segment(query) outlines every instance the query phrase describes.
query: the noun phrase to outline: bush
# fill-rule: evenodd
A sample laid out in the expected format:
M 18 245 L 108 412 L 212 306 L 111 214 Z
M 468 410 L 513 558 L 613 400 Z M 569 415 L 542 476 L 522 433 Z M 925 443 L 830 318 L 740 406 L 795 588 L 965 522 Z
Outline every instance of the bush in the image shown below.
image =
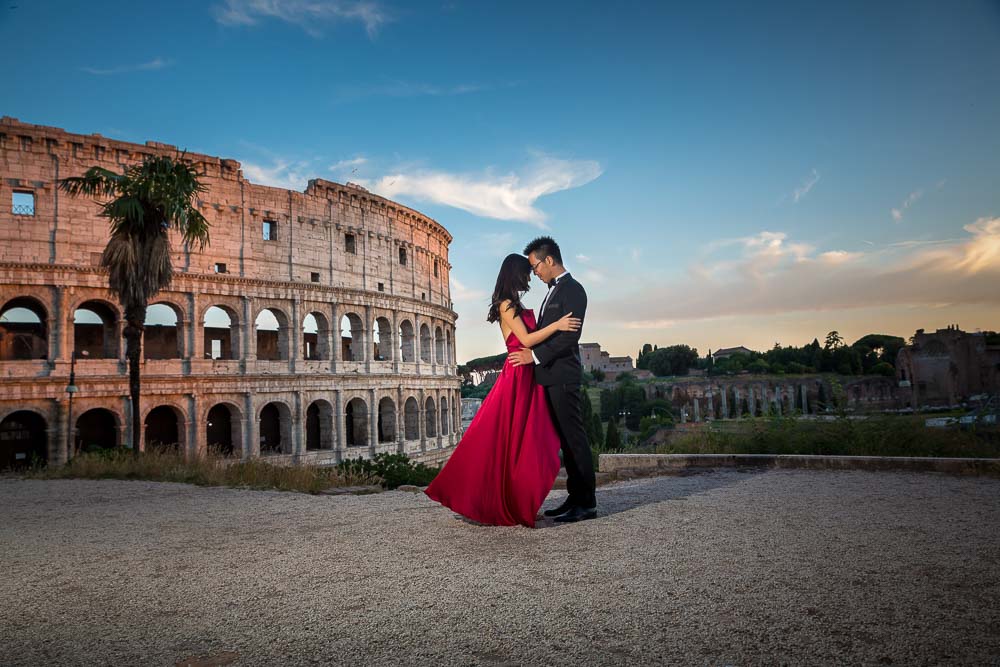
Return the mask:
M 881 456 L 980 457 L 991 458 L 1000 456 L 1000 440 L 995 432 L 979 432 L 925 427 L 923 416 L 874 417 L 859 419 L 841 417 L 831 421 L 799 420 L 788 416 L 765 419 L 750 419 L 737 424 L 731 423 L 687 434 L 656 448 L 656 453 L 771 454 Z
M 440 471 L 440 467 L 432 467 L 422 463 L 414 463 L 406 454 L 383 453 L 376 455 L 373 460 L 363 459 L 349 459 L 338 464 L 337 468 L 346 474 L 365 475 L 380 478 L 382 486 L 389 489 L 394 489 L 402 485 L 409 484 L 419 486 L 426 486 L 433 480 Z
M 895 374 L 895 369 L 893 365 L 887 362 L 879 362 L 873 366 L 870 370 L 871 373 L 888 377 L 893 377 Z

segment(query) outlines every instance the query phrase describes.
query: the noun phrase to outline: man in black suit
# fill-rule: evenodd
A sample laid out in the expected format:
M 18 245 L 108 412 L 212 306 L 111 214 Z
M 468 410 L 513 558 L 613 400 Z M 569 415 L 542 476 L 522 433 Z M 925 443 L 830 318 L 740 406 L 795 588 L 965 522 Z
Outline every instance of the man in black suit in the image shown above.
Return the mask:
M 573 331 L 559 331 L 533 348 L 510 353 L 509 358 L 513 365 L 535 364 L 535 381 L 544 388 L 560 439 L 567 479 L 568 498 L 561 506 L 543 513 L 559 522 L 573 522 L 596 517 L 595 479 L 591 451 L 583 422 L 581 405 L 582 397 L 582 367 L 579 350 L 581 330 Z M 539 237 L 527 245 L 524 252 L 531 264 L 533 273 L 550 287 L 537 316 L 539 329 L 569 313 L 583 321 L 586 313 L 587 299 L 585 290 L 565 269 L 558 244 L 551 237 Z

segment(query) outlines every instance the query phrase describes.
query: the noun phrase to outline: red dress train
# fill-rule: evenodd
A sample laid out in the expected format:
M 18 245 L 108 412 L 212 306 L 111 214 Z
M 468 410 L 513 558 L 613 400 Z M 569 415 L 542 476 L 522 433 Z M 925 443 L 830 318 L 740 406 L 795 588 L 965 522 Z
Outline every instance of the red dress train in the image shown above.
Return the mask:
M 425 491 L 429 497 L 470 519 L 483 524 L 508 526 L 517 524 L 533 527 L 537 513 L 553 484 L 560 466 L 559 456 L 560 442 L 543 389 L 534 380 L 534 366 L 513 366 L 506 360 L 499 376 L 449 460 Z M 523 310 L 521 317 L 528 330 L 533 331 L 536 326 L 533 310 Z M 509 352 L 524 348 L 512 332 L 505 341 Z

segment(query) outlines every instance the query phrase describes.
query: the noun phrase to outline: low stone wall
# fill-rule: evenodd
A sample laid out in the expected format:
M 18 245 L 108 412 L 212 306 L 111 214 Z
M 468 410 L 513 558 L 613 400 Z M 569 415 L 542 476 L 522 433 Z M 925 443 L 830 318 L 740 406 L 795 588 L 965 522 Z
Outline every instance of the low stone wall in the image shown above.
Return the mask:
M 965 458 L 895 457 L 738 454 L 601 454 L 599 458 L 599 470 L 603 473 L 609 473 L 622 476 L 651 476 L 674 473 L 684 470 L 735 467 L 752 467 L 845 470 L 936 472 L 955 475 L 1000 477 L 1000 459 Z

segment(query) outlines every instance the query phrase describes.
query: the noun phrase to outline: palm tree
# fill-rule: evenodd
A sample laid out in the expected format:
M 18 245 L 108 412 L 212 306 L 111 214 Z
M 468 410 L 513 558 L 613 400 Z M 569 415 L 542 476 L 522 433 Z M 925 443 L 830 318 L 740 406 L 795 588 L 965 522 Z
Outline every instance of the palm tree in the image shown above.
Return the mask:
M 197 242 L 202 249 L 209 241 L 208 222 L 192 204 L 192 197 L 208 188 L 198 181 L 197 171 L 183 160 L 183 155 L 176 160 L 163 156 L 148 157 L 140 164 L 129 166 L 120 174 L 95 166 L 86 171 L 83 176 L 61 179 L 59 188 L 73 196 L 81 195 L 109 200 L 101 204 L 101 215 L 110 220 L 110 237 L 99 264 L 109 272 L 109 288 L 123 306 L 126 324 L 123 335 L 126 341 L 132 414 L 132 448 L 135 455 L 139 453 L 140 374 L 141 344 L 148 302 L 160 291 L 169 286 L 173 275 L 169 230 L 176 229 L 187 247 Z

